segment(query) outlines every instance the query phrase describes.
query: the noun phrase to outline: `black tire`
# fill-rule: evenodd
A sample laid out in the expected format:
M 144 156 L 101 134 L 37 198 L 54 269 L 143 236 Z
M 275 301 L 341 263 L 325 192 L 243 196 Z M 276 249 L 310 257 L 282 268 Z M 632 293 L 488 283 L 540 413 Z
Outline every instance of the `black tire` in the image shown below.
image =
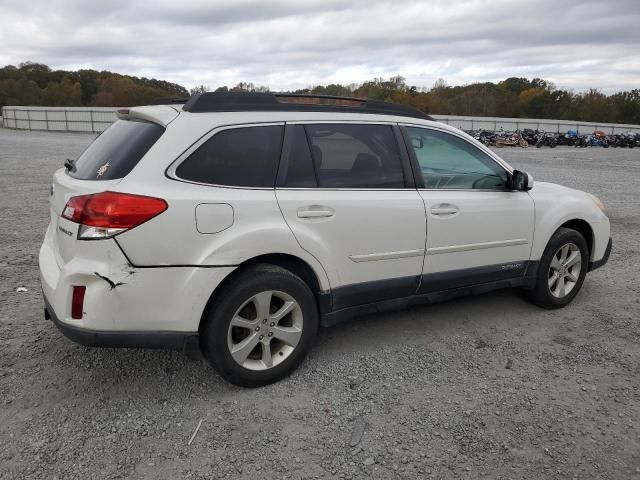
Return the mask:
M 260 264 L 247 267 L 219 291 L 208 307 L 204 320 L 205 324 L 201 332 L 201 346 L 204 354 L 216 371 L 226 380 L 235 385 L 245 387 L 258 387 L 274 383 L 288 375 L 303 361 L 314 343 L 319 323 L 318 307 L 315 297 L 308 285 L 296 275 L 285 269 L 273 265 Z M 253 370 L 237 363 L 231 354 L 228 342 L 229 329 L 232 318 L 247 301 L 259 293 L 272 290 L 282 292 L 293 298 L 300 308 L 302 319 L 302 333 L 297 344 L 284 360 L 270 368 L 262 370 Z M 255 348 L 263 348 L 259 342 Z
M 526 292 L 527 299 L 532 303 L 543 308 L 550 309 L 555 309 L 564 307 L 572 301 L 578 293 L 582 286 L 588 269 L 589 251 L 587 243 L 582 234 L 574 230 L 561 227 L 554 234 L 549 241 L 540 261 L 538 268 L 535 287 L 531 290 Z M 553 295 L 549 286 L 551 262 L 556 253 L 562 247 L 570 244 L 577 246 L 581 254 L 580 271 L 574 286 L 566 296 L 559 298 Z

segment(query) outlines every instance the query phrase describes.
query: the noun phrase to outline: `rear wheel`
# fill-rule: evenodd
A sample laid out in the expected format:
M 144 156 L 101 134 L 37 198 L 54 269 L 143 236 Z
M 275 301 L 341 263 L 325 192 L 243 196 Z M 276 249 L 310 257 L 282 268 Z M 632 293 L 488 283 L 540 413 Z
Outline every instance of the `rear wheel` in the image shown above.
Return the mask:
M 583 284 L 588 268 L 588 246 L 583 236 L 575 230 L 564 228 L 560 228 L 551 238 L 544 252 L 538 270 L 535 288 L 527 294 L 531 302 L 544 308 L 552 309 L 564 307 L 574 299 Z
M 220 291 L 208 311 L 202 337 L 202 344 L 205 355 L 219 374 L 229 382 L 239 386 L 256 387 L 276 382 L 290 373 L 300 364 L 312 346 L 318 327 L 318 313 L 315 297 L 305 282 L 289 271 L 273 265 L 257 265 L 248 268 Z

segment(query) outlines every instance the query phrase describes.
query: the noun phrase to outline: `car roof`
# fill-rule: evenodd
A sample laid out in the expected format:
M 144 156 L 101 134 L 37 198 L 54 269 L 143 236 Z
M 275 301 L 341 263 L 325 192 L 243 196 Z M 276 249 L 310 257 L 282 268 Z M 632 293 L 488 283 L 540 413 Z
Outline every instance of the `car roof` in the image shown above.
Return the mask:
M 166 127 L 177 118 L 192 125 L 197 124 L 207 125 L 207 129 L 214 128 L 218 126 L 234 125 L 251 123 L 256 124 L 288 122 L 302 122 L 395 123 L 433 127 L 451 132 L 462 133 L 459 129 L 437 121 L 397 115 L 374 113 L 354 113 L 328 110 L 324 111 L 244 111 L 193 113 L 182 110 L 179 105 L 152 105 L 154 106 L 129 107 L 127 116 L 118 115 L 122 118 L 137 119 L 154 122 Z
M 411 106 L 362 98 L 324 95 L 260 92 L 207 92 L 194 95 L 188 99 L 182 107 L 184 111 L 195 113 L 254 111 L 284 111 L 323 112 L 337 112 L 367 114 L 372 113 L 399 115 L 408 117 L 432 120 L 432 118 L 424 112 Z M 175 104 L 176 99 L 170 99 L 169 104 Z

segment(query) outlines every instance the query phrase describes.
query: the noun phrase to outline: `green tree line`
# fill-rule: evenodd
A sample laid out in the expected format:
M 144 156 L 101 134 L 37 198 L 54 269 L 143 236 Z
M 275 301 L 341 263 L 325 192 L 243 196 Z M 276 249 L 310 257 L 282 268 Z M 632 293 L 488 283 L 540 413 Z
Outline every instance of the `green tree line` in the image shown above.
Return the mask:
M 354 96 L 411 105 L 428 113 L 448 115 L 483 116 L 570 120 L 615 123 L 640 124 L 640 89 L 619 92 L 611 95 L 607 95 L 595 89 L 580 93 L 557 88 L 550 82 L 537 78 L 531 80 L 513 77 L 497 83 L 488 82 L 459 86 L 449 86 L 440 78 L 430 90 L 407 85 L 403 77 L 397 76 L 387 80 L 379 78 L 364 83 L 344 86 L 334 84 L 299 90 L 295 93 L 305 93 Z
M 188 96 L 187 90 L 182 86 L 162 80 L 135 77 L 111 72 L 86 69 L 75 71 L 52 70 L 48 65 L 26 62 L 17 67 L 10 65 L 0 69 L 0 107 L 7 105 L 51 106 L 126 106 L 148 104 L 162 97 Z
M 320 85 L 298 90 L 293 93 L 303 93 L 359 97 L 411 105 L 428 113 L 439 114 L 574 120 L 599 122 L 640 124 L 640 88 L 607 95 L 596 89 L 578 93 L 556 87 L 552 83 L 542 79 L 510 78 L 496 83 L 488 82 L 457 86 L 450 86 L 440 79 L 430 89 L 408 85 L 403 77 L 396 76 L 388 79 L 378 78 L 359 84 L 342 85 L 338 84 Z M 135 77 L 106 71 L 87 70 L 71 71 L 54 70 L 43 64 L 27 62 L 16 67 L 10 65 L 0 69 L 0 105 L 87 106 L 124 106 L 143 105 L 165 97 L 180 97 L 211 90 L 205 84 L 188 91 L 180 85 L 161 80 Z M 269 91 L 268 87 L 242 82 L 232 87 L 222 86 L 216 91 Z

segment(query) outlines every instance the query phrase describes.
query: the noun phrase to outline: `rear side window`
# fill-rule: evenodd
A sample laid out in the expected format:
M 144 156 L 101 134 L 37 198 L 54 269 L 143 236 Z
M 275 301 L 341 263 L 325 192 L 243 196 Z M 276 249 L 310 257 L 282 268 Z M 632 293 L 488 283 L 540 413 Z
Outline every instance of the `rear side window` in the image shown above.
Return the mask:
M 80 156 L 75 162 L 75 171 L 68 171 L 69 175 L 75 178 L 85 180 L 109 180 L 123 178 L 133 169 L 140 160 L 155 143 L 165 131 L 164 127 L 153 123 L 141 121 L 118 120 L 100 135 L 94 141 Z
M 391 126 L 386 125 L 352 124 L 310 124 L 305 127 L 320 188 L 404 188 L 405 184 L 396 140 Z
M 200 183 L 229 186 L 250 187 L 273 187 L 280 157 L 283 133 L 283 126 L 260 126 L 227 129 L 221 131 L 210 138 L 176 168 L 176 174 L 179 178 Z

